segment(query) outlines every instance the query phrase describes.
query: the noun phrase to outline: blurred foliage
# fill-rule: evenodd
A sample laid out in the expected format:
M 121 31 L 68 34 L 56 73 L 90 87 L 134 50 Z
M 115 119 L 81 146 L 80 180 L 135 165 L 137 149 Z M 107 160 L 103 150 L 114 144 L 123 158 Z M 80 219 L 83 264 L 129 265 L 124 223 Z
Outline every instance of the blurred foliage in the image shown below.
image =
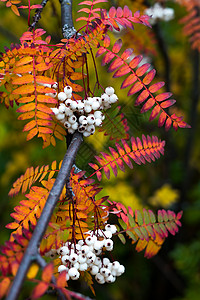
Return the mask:
M 121 84 L 118 79 L 114 81 L 99 62 L 98 69 L 102 86 L 114 85 L 119 98 L 122 111 L 128 120 L 131 135 L 141 137 L 142 133 L 154 135 L 166 140 L 165 156 L 155 163 L 138 166 L 134 165 L 133 171 L 127 168 L 125 174 L 120 172 L 116 179 L 113 175 L 109 181 L 103 179 L 102 183 L 105 188 L 102 193 L 109 195 L 112 200 L 120 200 L 126 205 L 136 209 L 143 207 L 170 208 L 176 211 L 183 210 L 183 224 L 180 234 L 173 238 L 168 239 L 160 253 L 152 261 L 144 259 L 142 254 L 137 254 L 129 242 L 125 247 L 119 240 L 115 242 L 114 258 L 120 257 L 120 262 L 126 266 L 126 273 L 115 284 L 103 286 L 95 286 L 97 296 L 96 299 L 107 299 L 111 300 L 134 299 L 141 300 L 150 299 L 199 300 L 200 288 L 200 146 L 199 131 L 200 123 L 196 123 L 191 130 L 181 130 L 165 133 L 163 129 L 157 129 L 157 121 L 148 123 L 148 113 L 141 115 L 138 108 L 133 106 L 133 97 L 126 98 L 126 91 L 118 89 Z M 198 103 L 196 111 L 192 113 L 191 109 L 195 88 L 193 84 L 193 65 L 195 65 L 195 53 L 191 49 L 188 40 L 182 33 L 182 27 L 179 23 L 180 18 L 186 14 L 185 9 L 173 1 L 160 1 L 165 3 L 166 7 L 172 7 L 175 11 L 175 18 L 169 22 L 160 21 L 152 30 L 138 24 L 135 28 L 134 37 L 127 30 L 119 33 L 114 32 L 115 37 L 122 37 L 127 47 L 133 47 L 136 53 L 146 54 L 157 70 L 157 80 L 166 80 L 166 66 L 161 48 L 158 43 L 158 38 L 160 38 L 167 52 L 170 63 L 170 81 L 168 85 L 175 96 L 177 103 L 176 108 L 189 124 L 194 118 L 199 119 L 200 109 L 200 103 Z M 23 124 L 17 120 L 17 113 L 13 110 L 0 106 L 0 154 L 1 228 L 0 235 L 1 245 L 9 236 L 9 230 L 5 229 L 5 225 L 11 221 L 10 213 L 18 200 L 8 199 L 8 193 L 13 181 L 23 173 L 27 167 L 45 164 L 49 164 L 54 160 L 61 160 L 65 152 L 65 143 L 59 141 L 56 146 L 43 150 L 40 140 L 25 141 L 25 133 L 22 132 Z M 17 43 L 23 32 L 27 30 L 27 12 L 23 10 L 20 17 L 15 16 L 12 11 L 0 2 L 0 51 L 4 51 L 4 46 L 9 47 L 11 42 Z M 92 161 L 93 156 L 101 151 L 105 151 L 112 143 L 102 132 L 90 137 L 82 145 L 77 158 L 77 166 L 89 172 L 88 162 Z M 52 35 L 52 43 L 58 42 L 61 37 L 60 4 L 58 0 L 52 0 L 47 3 L 38 26 L 46 30 L 48 35 Z M 110 5 L 127 5 L 134 11 L 139 9 L 143 11 L 147 2 L 153 3 L 156 1 L 128 0 L 120 0 L 118 1 L 108 1 Z M 78 283 L 72 283 L 72 287 L 87 293 L 92 297 L 85 285 Z M 74 1 L 74 20 L 77 15 L 79 1 Z M 96 81 L 92 67 L 90 81 L 91 85 Z M 45 296 L 44 299 L 54 299 L 49 296 Z M 21 295 L 21 299 L 25 299 L 25 295 Z M 41 1 L 33 1 L 37 4 Z M 113 216 L 113 224 L 116 216 Z M 27 284 L 27 290 L 31 287 Z

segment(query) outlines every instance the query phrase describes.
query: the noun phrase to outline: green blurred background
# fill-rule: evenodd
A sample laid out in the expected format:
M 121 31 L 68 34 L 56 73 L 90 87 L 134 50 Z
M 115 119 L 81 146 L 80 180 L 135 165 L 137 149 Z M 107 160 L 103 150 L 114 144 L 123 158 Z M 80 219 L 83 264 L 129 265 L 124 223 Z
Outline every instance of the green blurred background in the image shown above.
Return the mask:
M 103 180 L 104 194 L 109 195 L 112 200 L 119 201 L 135 209 L 146 207 L 156 210 L 160 208 L 171 209 L 176 212 L 183 210 L 182 228 L 175 237 L 171 236 L 167 239 L 158 255 L 151 260 L 147 260 L 142 253 L 137 253 L 129 240 L 124 246 L 116 239 L 113 257 L 125 265 L 127 271 L 113 284 L 103 286 L 95 284 L 96 299 L 106 299 L 115 300 L 130 299 L 145 300 L 150 299 L 197 300 L 200 296 L 200 153 L 199 124 L 198 120 L 200 111 L 198 88 L 198 84 L 194 79 L 198 78 L 199 68 L 199 54 L 196 50 L 192 50 L 187 38 L 183 34 L 183 26 L 178 22 L 186 13 L 185 8 L 172 1 L 165 1 L 165 6 L 174 8 L 175 18 L 169 22 L 159 21 L 151 30 L 141 25 L 136 25 L 134 33 L 128 31 L 113 34 L 113 40 L 120 37 L 127 47 L 132 47 L 136 54 L 142 54 L 149 59 L 157 71 L 157 80 L 165 80 L 167 91 L 172 91 L 177 102 L 175 111 L 184 116 L 186 122 L 192 125 L 192 129 L 180 129 L 175 133 L 172 128 L 167 134 L 163 128 L 159 129 L 156 122 L 148 122 L 149 113 L 141 115 L 138 108 L 134 107 L 135 96 L 127 99 L 125 90 L 116 89 L 121 85 L 120 80 L 114 80 L 99 63 L 98 67 L 101 84 L 105 87 L 109 85 L 114 86 L 119 97 L 123 112 L 129 123 L 131 136 L 154 135 L 166 140 L 165 156 L 153 163 L 134 167 L 133 171 L 127 168 L 125 173 L 120 172 L 117 178 L 111 177 L 110 181 Z M 9 237 L 10 230 L 4 228 L 11 220 L 10 214 L 15 206 L 24 196 L 10 199 L 7 195 L 14 181 L 30 166 L 49 164 L 54 160 L 60 161 L 63 157 L 66 147 L 64 142 L 58 141 L 56 147 L 49 147 L 42 150 L 42 142 L 37 139 L 26 142 L 26 134 L 22 132 L 24 123 L 17 120 L 17 114 L 14 109 L 7 109 L 1 104 L 0 115 L 0 189 L 1 193 L 0 212 L 1 227 L 0 234 L 0 240 L 2 245 Z M 4 3 L 0 3 L 0 51 L 4 52 L 4 46 L 9 47 L 12 42 L 17 43 L 23 32 L 27 30 L 27 12 L 21 9 L 21 17 L 15 16 L 10 8 L 6 8 Z M 102 134 L 98 133 L 93 137 L 88 138 L 82 145 L 77 158 L 77 165 L 82 169 L 89 171 L 88 162 L 94 161 L 93 156 L 114 143 Z M 44 10 L 38 26 L 46 30 L 52 37 L 52 43 L 56 43 L 62 38 L 59 1 L 51 0 Z M 127 5 L 134 11 L 144 9 L 143 1 L 120 0 L 122 1 L 109 1 L 108 5 Z M 71 287 L 84 294 L 94 297 L 84 283 L 78 282 L 72 282 Z M 77 15 L 79 1 L 74 1 L 74 21 Z M 26 299 L 28 295 L 28 288 L 21 293 L 21 299 Z M 91 67 L 91 84 L 93 83 L 94 71 Z M 44 296 L 43 299 L 54 299 L 50 296 Z M 76 28 L 82 25 L 74 23 Z M 112 223 L 116 221 L 113 216 Z

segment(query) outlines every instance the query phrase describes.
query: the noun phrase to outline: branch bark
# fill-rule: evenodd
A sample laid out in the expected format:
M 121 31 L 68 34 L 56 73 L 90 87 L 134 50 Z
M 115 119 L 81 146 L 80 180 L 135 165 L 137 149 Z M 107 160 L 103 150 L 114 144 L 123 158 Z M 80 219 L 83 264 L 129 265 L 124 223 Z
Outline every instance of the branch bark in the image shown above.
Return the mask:
M 72 14 L 72 0 L 59 0 L 61 5 L 61 13 L 62 29 L 63 37 L 67 39 L 71 38 L 72 36 L 76 34 L 76 29 L 74 28 Z
M 6 300 L 13 300 L 17 299 L 22 286 L 24 280 L 30 266 L 33 261 L 38 261 L 38 248 L 46 229 L 52 214 L 65 184 L 67 179 L 69 178 L 71 169 L 73 164 L 78 150 L 81 144 L 83 139 L 81 133 L 75 133 L 71 142 L 64 157 L 62 165 L 55 182 L 52 189 L 49 194 L 47 201 L 36 226 L 31 239 L 23 257 L 16 276 L 11 287 Z

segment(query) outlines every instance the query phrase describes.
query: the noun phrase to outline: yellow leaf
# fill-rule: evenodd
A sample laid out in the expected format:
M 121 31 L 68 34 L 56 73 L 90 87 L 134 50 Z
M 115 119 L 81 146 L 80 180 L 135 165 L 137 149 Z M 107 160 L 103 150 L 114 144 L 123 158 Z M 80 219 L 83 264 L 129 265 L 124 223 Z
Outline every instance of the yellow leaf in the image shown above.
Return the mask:
M 39 270 L 39 266 L 35 263 L 33 263 L 30 267 L 28 271 L 27 276 L 28 279 L 32 279 L 35 278 Z

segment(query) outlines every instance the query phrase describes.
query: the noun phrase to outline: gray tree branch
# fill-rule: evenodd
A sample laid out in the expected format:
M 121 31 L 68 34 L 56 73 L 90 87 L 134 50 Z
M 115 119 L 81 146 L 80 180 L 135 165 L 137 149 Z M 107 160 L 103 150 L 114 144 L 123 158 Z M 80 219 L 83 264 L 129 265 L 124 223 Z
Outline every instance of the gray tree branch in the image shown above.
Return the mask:
M 18 298 L 23 282 L 30 266 L 33 261 L 39 262 L 40 265 L 45 262 L 38 261 L 38 250 L 39 246 L 48 224 L 57 202 L 59 198 L 65 184 L 70 175 L 70 172 L 76 156 L 78 150 L 81 144 L 83 139 L 80 133 L 76 132 L 73 137 L 71 142 L 64 157 L 62 165 L 55 182 L 51 191 L 50 192 L 44 208 L 39 219 L 34 231 L 32 237 L 26 250 L 22 260 L 15 278 L 7 296 L 6 300 L 14 300 Z

